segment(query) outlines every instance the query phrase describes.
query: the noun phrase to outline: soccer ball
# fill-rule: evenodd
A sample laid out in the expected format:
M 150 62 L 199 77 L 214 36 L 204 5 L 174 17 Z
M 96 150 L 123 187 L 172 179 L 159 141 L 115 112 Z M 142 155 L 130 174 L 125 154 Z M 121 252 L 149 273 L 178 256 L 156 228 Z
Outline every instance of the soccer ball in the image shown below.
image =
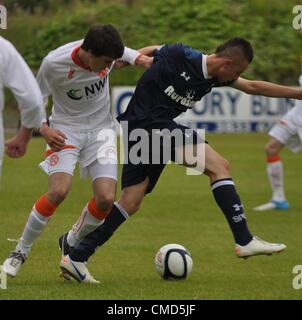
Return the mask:
M 192 270 L 193 264 L 192 258 L 190 252 L 186 248 L 181 245 L 177 244 L 167 244 L 159 249 L 155 257 L 155 267 L 160 276 L 164 279 L 169 280 L 177 280 L 184 279 L 190 274 Z

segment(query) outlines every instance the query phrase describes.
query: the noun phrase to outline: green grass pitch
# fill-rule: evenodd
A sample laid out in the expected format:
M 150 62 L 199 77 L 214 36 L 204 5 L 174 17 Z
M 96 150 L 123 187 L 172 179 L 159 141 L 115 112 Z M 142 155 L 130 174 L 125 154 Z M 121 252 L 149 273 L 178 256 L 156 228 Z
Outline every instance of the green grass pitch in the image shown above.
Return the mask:
M 94 255 L 89 264 L 90 271 L 102 284 L 95 286 L 60 280 L 58 265 L 60 258 L 57 242 L 59 235 L 68 230 L 79 215 L 81 210 L 91 195 L 90 180 L 80 180 L 77 170 L 72 188 L 68 197 L 60 207 L 42 235 L 35 244 L 31 254 L 17 278 L 8 280 L 8 290 L 0 290 L 0 299 L 191 299 L 302 299 L 302 290 L 294 290 L 292 283 L 295 276 L 292 272 L 294 266 L 302 263 L 301 239 L 302 223 L 302 207 L 301 194 L 302 186 L 301 155 L 295 155 L 286 150 L 282 154 L 285 170 L 286 193 L 291 206 L 290 210 L 286 212 L 279 211 L 260 213 L 252 212 L 252 207 L 268 200 L 271 194 L 266 176 L 263 147 L 269 137 L 264 134 L 250 134 L 222 135 L 206 135 L 212 146 L 231 162 L 231 171 L 244 205 L 251 231 L 266 240 L 276 242 L 283 241 L 289 248 L 281 254 L 252 258 L 245 261 L 235 257 L 233 251 L 233 240 L 225 219 L 215 203 L 206 176 L 186 176 L 184 167 L 169 164 L 162 176 L 154 192 L 146 198 L 139 212 L 128 221 L 122 227 L 108 243 Z M 37 138 L 32 140 L 26 157 L 18 160 L 5 159 L 0 195 L 1 199 L 0 214 L 0 262 L 3 262 L 15 244 L 8 242 L 6 238 L 19 238 L 29 212 L 35 200 L 47 190 L 47 177 L 36 165 L 43 159 L 44 145 L 43 139 Z M 153 262 L 156 251 L 163 245 L 169 243 L 178 243 L 187 247 L 192 253 L 194 264 L 192 273 L 187 280 L 170 282 L 160 279 L 155 270 Z

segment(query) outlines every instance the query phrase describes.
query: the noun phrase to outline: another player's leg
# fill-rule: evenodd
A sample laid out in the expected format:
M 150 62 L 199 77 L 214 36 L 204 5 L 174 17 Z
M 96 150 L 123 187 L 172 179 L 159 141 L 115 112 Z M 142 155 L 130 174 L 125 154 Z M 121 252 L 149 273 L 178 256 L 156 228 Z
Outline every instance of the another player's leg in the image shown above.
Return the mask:
M 238 257 L 246 258 L 250 256 L 264 254 L 270 254 L 282 251 L 287 247 L 285 245 L 268 243 L 259 239 L 251 234 L 248 228 L 246 218 L 241 201 L 230 174 L 229 163 L 212 148 L 206 144 L 205 147 L 205 174 L 209 177 L 213 194 L 216 202 L 224 214 L 232 231 L 235 241 L 235 252 Z M 201 147 L 201 145 L 196 145 L 196 148 Z
M 270 201 L 262 205 L 255 207 L 254 210 L 259 211 L 275 210 L 276 209 L 283 210 L 287 210 L 289 206 L 285 196 L 284 187 L 283 168 L 283 164 L 280 158 L 280 152 L 285 145 L 279 142 L 276 138 L 272 138 L 267 144 L 265 148 L 267 159 L 267 173 L 269 181 L 272 191 L 272 197 Z
M 15 249 L 5 261 L 3 264 L 3 270 L 9 275 L 14 277 L 27 258 L 35 241 L 43 231 L 58 206 L 65 198 L 70 188 L 72 179 L 72 175 L 65 173 L 54 173 L 49 178 L 49 189 L 47 193 L 43 195 L 37 200 L 32 209 L 22 235 Z
M 96 282 L 89 273 L 87 267 L 86 260 L 73 260 L 69 255 L 77 244 L 89 234 L 104 223 L 105 219 L 112 208 L 115 197 L 116 189 L 117 170 L 116 165 L 109 164 L 104 166 L 96 161 L 88 167 L 88 173 L 92 179 L 92 185 L 94 197 L 86 206 L 82 212 L 81 217 L 68 233 L 60 237 L 59 242 L 62 252 L 62 257 L 60 265 L 62 271 L 62 275 L 69 280 L 69 274 L 79 281 L 96 283 Z M 77 269 L 81 268 L 82 272 L 78 273 Z M 78 277 L 80 273 L 82 276 Z
M 71 276 L 80 282 L 99 283 L 90 274 L 87 268 L 86 260 L 82 261 L 73 260 L 69 253 L 72 252 L 73 247 L 76 247 L 79 242 L 104 223 L 105 219 L 112 207 L 115 198 L 116 180 L 108 178 L 99 178 L 93 181 L 94 197 L 86 206 L 83 211 L 79 220 L 67 234 L 63 235 L 60 239 L 63 238 L 62 251 L 62 258 L 60 264 L 63 277 L 69 280 L 69 276 Z
M 60 237 L 59 242 L 60 247 L 62 251 L 62 256 L 69 254 L 70 250 L 78 244 L 85 236 L 93 231 L 104 222 L 104 220 L 109 212 L 110 212 L 115 198 L 116 186 L 116 180 L 108 178 L 97 178 L 93 183 L 94 196 L 87 204 L 84 208 L 79 218 L 70 231 L 66 234 Z
M 126 221 L 128 217 L 134 214 L 138 210 L 143 199 L 149 183 L 149 179 L 147 177 L 146 180 L 133 186 L 127 187 L 122 190 L 121 197 L 118 203 L 116 201 L 114 204 L 111 211 L 106 218 L 104 223 L 83 239 L 73 250 L 68 257 L 74 262 L 81 263 L 87 262 L 90 256 L 94 253 L 96 249 L 100 247 L 111 238 L 115 231 Z

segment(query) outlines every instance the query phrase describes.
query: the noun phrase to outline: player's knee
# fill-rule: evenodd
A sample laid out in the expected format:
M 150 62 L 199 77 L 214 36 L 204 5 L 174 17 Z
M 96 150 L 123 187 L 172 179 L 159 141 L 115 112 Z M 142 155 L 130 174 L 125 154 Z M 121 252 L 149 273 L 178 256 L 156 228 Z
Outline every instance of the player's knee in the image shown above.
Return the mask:
M 67 195 L 69 190 L 69 188 L 66 188 L 61 186 L 49 191 L 47 194 L 50 201 L 51 202 L 57 205 L 58 205 L 62 202 L 63 202 Z
M 225 159 L 221 157 L 222 158 L 218 158 L 207 165 L 205 170 L 205 174 L 213 181 L 227 177 L 231 176 L 230 175 L 230 163 Z
M 219 160 L 214 163 L 214 173 L 218 175 L 228 175 L 230 172 L 230 165 L 229 161 L 224 158 L 220 158 Z
M 278 154 L 278 149 L 272 144 L 271 143 L 267 143 L 265 146 L 265 152 L 267 156 L 273 156 Z
M 108 192 L 108 193 L 101 195 L 95 197 L 96 201 L 96 207 L 103 211 L 107 211 L 111 210 L 113 204 L 115 200 L 115 194 L 113 193 Z
M 220 174 L 225 175 L 229 175 L 230 173 L 230 165 L 229 161 L 223 158 L 219 161 L 219 166 L 218 170 Z

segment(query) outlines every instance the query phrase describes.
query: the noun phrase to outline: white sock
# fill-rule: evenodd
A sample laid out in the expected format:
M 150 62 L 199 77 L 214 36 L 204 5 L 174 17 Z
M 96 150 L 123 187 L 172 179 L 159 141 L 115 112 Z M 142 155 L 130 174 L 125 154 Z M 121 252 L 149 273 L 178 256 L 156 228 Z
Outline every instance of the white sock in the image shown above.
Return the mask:
M 267 172 L 269 180 L 273 194 L 272 196 L 272 200 L 278 201 L 282 201 L 286 200 L 285 195 L 284 188 L 283 169 L 283 165 L 281 161 L 277 161 L 273 162 L 267 164 Z
M 67 237 L 67 241 L 69 245 L 73 247 L 75 246 L 87 235 L 93 231 L 104 222 L 104 219 L 100 220 L 96 218 L 91 214 L 86 206 L 83 210 L 81 215 L 78 221 L 77 222 L 69 232 Z
M 26 255 L 27 257 L 29 253 L 33 244 L 33 243 L 43 231 L 48 222 L 50 218 L 42 216 L 39 212 L 37 212 L 35 208 L 33 208 L 30 214 L 22 235 L 16 247 L 16 251 L 20 251 Z

